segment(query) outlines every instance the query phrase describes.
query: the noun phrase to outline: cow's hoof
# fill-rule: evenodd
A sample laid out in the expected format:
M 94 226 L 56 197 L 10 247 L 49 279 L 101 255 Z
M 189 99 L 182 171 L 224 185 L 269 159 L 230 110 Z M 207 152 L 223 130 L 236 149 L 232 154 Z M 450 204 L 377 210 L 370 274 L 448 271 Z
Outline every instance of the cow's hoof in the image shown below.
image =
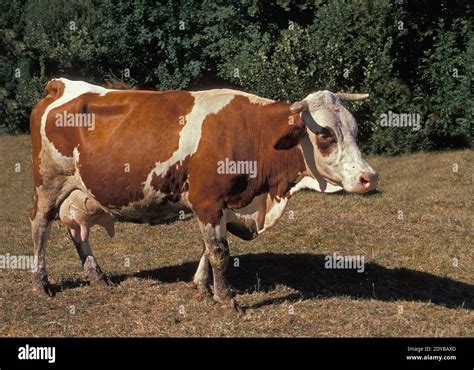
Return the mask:
M 207 299 L 210 298 L 210 295 L 202 292 L 200 291 L 199 291 L 194 294 L 194 298 L 198 301 L 202 301 Z
M 232 302 L 233 300 L 233 306 L 234 304 L 233 308 L 235 312 L 236 311 L 239 315 L 245 315 L 245 309 L 233 299 Z
M 103 286 L 108 287 L 113 287 L 116 285 L 110 279 L 107 274 L 103 272 L 93 256 L 88 256 L 83 264 L 85 276 L 89 281 L 91 285 Z
M 47 277 L 45 276 L 38 276 L 34 275 L 33 278 L 33 292 L 38 296 L 43 297 L 50 298 L 54 297 L 54 293 L 51 286 L 48 281 Z
M 209 286 L 207 285 L 194 285 L 194 287 L 197 291 L 197 293 L 195 295 L 198 300 L 202 300 L 206 298 L 212 298 L 212 292 Z
M 207 299 L 212 298 L 212 293 L 210 288 L 208 287 L 210 286 L 195 286 L 195 289 L 197 289 L 197 291 L 195 295 L 194 296 L 196 300 L 201 301 Z
M 211 288 L 208 284 L 204 284 L 193 282 L 192 284 L 193 288 L 197 290 L 197 292 L 195 295 L 196 299 L 200 301 L 206 298 L 211 298 L 212 296 L 212 292 Z
M 217 302 L 221 304 L 221 308 L 227 316 L 228 315 L 233 315 L 237 314 L 237 315 L 241 316 L 245 315 L 245 311 L 243 307 L 236 302 L 235 299 L 230 299 L 226 302 L 218 301 Z

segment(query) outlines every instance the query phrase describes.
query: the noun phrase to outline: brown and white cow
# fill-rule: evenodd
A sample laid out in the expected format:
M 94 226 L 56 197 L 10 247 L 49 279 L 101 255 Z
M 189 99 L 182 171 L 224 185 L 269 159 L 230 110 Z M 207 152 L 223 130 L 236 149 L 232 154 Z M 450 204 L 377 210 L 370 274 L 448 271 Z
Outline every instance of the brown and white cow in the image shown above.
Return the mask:
M 225 276 L 229 258 L 227 231 L 248 241 L 271 227 L 282 214 L 289 199 L 295 191 L 307 187 L 326 192 L 342 190 L 361 193 L 375 189 L 378 175 L 362 157 L 356 143 L 357 127 L 355 119 L 342 105 L 340 101 L 365 99 L 369 95 L 353 94 L 335 94 L 328 91 L 318 91 L 291 105 L 228 89 L 221 89 L 195 92 L 165 91 L 110 90 L 83 82 L 61 79 L 50 80 L 45 89 L 46 95 L 34 108 L 30 119 L 35 190 L 34 206 L 31 215 L 35 262 L 34 284 L 36 290 L 50 294 L 45 265 L 45 247 L 53 220 L 57 217 L 67 226 L 88 278 L 92 281 L 110 282 L 97 264 L 89 244 L 89 228 L 100 224 L 113 237 L 115 221 L 123 221 L 154 224 L 175 218 L 179 214 L 187 213 L 196 215 L 204 240 L 205 247 L 193 282 L 201 294 L 210 295 L 213 284 L 213 298 L 225 307 L 241 310 L 231 295 Z

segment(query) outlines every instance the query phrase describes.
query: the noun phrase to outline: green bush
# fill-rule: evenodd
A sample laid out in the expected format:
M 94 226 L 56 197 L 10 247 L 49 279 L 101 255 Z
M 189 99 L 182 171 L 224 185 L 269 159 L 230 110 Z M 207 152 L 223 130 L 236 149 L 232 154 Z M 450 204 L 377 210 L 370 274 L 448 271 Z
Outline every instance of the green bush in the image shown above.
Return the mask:
M 474 42 L 473 34 L 469 32 L 468 21 L 455 19 L 450 28 L 441 20 L 435 34 L 435 42 L 433 48 L 426 50 L 420 68 L 420 78 L 421 84 L 416 88 L 417 99 L 425 105 L 425 132 L 435 147 L 456 147 L 469 145 L 468 133 L 473 120 L 473 108 L 474 102 L 472 93 Z M 463 49 L 467 44 L 468 48 Z
M 353 103 L 349 107 L 360 124 L 360 140 L 366 152 L 395 154 L 413 151 L 471 145 L 469 131 L 473 113 L 471 88 L 473 59 L 472 8 L 468 0 L 435 3 L 429 0 L 412 1 L 400 0 L 337 0 L 299 1 L 279 0 L 274 3 L 252 0 L 229 2 L 221 0 L 157 2 L 149 0 L 139 0 L 134 2 L 87 0 L 72 2 L 65 0 L 13 0 L 0 2 L 0 21 L 2 32 L 0 40 L 0 112 L 4 129 L 11 131 L 24 131 L 28 129 L 28 116 L 34 104 L 40 99 L 45 84 L 50 78 L 62 76 L 102 84 L 115 75 L 129 85 L 141 88 L 181 89 L 223 85 L 237 87 L 266 97 L 287 101 L 299 100 L 314 90 L 369 92 L 372 99 L 362 103 Z M 380 127 L 380 115 L 389 111 L 421 114 L 422 130 Z M 457 69 L 459 77 L 453 77 L 453 68 Z

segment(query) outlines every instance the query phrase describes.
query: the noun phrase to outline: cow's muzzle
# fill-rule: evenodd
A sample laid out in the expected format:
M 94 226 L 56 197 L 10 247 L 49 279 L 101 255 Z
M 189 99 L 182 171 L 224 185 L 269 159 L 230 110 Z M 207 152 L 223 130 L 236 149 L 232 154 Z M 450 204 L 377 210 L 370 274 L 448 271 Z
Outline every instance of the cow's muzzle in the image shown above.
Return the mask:
M 367 192 L 375 190 L 378 180 L 378 173 L 376 172 L 365 172 L 360 175 L 358 182 L 356 186 L 358 191 L 356 192 Z

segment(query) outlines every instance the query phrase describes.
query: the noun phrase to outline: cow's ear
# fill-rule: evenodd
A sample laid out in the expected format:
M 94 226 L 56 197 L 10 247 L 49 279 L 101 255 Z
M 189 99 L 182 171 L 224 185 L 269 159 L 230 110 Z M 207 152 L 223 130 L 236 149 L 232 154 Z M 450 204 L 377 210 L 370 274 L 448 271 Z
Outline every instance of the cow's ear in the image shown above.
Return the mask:
M 304 110 L 308 109 L 308 102 L 305 100 L 294 102 L 290 107 L 291 117 L 291 123 L 286 129 L 280 136 L 273 146 L 276 150 L 285 150 L 290 149 L 297 145 L 301 139 L 305 132 L 305 128 L 302 122 L 300 116 L 294 116 Z
M 273 147 L 278 150 L 287 150 L 292 148 L 298 144 L 303 136 L 305 132 L 305 130 L 303 126 L 298 125 L 290 125 L 286 132 L 277 140 Z

